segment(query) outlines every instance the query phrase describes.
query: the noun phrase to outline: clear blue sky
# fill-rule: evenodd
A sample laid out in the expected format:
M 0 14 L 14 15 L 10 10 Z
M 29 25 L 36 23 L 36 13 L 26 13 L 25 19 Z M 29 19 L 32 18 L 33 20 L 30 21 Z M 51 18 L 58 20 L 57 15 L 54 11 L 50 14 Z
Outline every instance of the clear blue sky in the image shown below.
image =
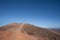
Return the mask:
M 35 25 L 48 28 L 55 27 L 60 27 L 60 0 L 0 0 L 0 26 L 3 25 L 5 25 L 9 23 L 16 22 L 20 23 L 23 22 L 29 23 Z

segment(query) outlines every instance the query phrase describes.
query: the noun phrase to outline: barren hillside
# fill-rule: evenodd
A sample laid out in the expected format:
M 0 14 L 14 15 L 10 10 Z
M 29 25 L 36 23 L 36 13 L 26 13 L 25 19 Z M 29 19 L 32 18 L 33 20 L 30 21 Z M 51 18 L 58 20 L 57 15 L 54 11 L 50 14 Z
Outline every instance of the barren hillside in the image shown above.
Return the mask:
M 0 40 L 60 40 L 60 33 L 58 33 L 54 31 L 44 28 L 42 28 L 29 24 L 23 23 L 17 24 L 19 23 L 13 23 L 0 27 Z

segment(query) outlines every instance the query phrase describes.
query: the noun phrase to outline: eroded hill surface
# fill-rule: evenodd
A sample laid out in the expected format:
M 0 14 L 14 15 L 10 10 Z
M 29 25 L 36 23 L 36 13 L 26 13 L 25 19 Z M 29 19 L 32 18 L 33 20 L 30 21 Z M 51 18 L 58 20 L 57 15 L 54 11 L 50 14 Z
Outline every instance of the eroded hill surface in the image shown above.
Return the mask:
M 55 32 L 51 30 L 43 28 L 40 28 L 30 24 L 23 23 L 17 24 L 19 23 L 11 23 L 13 24 L 9 24 L 4 26 L 0 28 L 0 40 L 60 40 L 60 33 Z

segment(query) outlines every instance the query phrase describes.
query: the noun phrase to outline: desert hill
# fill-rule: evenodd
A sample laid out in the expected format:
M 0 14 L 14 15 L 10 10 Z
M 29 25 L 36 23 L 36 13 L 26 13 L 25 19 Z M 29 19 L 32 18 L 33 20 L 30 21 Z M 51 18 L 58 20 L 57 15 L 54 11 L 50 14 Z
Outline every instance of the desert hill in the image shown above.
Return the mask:
M 41 28 L 30 24 L 24 23 L 19 23 L 21 24 L 16 23 L 13 23 L 0 27 L 0 40 L 60 40 L 60 33 L 58 33 L 54 31 L 44 28 Z

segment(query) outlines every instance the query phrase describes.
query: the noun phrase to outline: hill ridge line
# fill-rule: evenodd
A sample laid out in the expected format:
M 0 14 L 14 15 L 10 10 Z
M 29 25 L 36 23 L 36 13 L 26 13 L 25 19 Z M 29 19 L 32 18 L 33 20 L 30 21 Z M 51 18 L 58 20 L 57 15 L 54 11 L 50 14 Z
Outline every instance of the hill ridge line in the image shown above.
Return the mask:
M 25 24 L 26 23 L 20 23 L 22 24 L 17 26 L 21 26 L 15 30 L 6 30 L 9 31 L 15 32 L 22 29 Z
M 22 23 L 18 29 L 15 30 L 21 30 L 22 28 L 25 24 L 26 23 Z

